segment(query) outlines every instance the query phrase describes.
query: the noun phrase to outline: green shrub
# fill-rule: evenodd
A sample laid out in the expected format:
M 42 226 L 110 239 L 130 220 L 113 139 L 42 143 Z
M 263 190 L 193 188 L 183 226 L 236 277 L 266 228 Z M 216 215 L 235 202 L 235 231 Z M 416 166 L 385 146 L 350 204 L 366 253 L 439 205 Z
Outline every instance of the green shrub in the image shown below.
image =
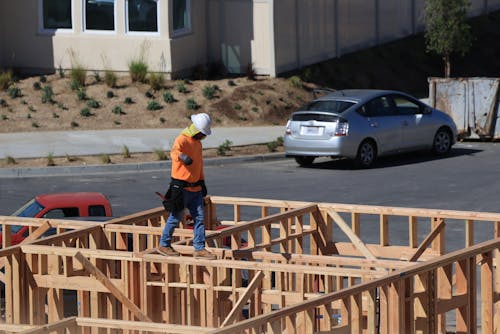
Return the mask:
M 107 91 L 106 95 L 108 99 L 109 98 L 113 98 L 114 96 L 114 92 L 112 91 Z
M 42 103 L 52 103 L 54 102 L 53 97 L 53 91 L 51 86 L 44 86 L 42 89 L 42 99 L 41 97 Z
M 236 104 L 236 106 L 235 104 L 233 108 L 236 110 L 241 110 L 242 108 L 242 106 L 240 104 Z
M 148 82 L 152 90 L 160 90 L 164 85 L 165 79 L 163 73 L 150 73 L 148 78 Z
M 284 144 L 284 137 L 280 136 L 281 137 L 277 137 L 276 141 L 278 145 L 279 146 L 283 146 Z
M 190 98 L 186 100 L 186 108 L 189 110 L 196 110 L 200 107 L 196 101 L 192 98 Z
M 176 101 L 172 93 L 168 91 L 166 92 L 164 92 L 163 97 L 164 102 L 168 103 L 171 104 L 169 103 L 174 103 Z
M 300 77 L 298 76 L 293 76 L 289 78 L 288 81 L 292 87 L 297 88 L 301 88 L 303 87 L 303 83 Z
M 79 88 L 81 89 L 78 89 L 76 93 L 78 98 L 78 100 L 83 101 L 87 99 L 87 96 L 85 90 L 83 88 Z
M 153 100 L 148 102 L 147 109 L 148 110 L 152 111 L 162 109 L 162 107 L 157 101 Z
M 89 117 L 93 115 L 88 107 L 85 108 L 84 108 L 80 111 L 80 115 L 83 117 Z
M 17 164 L 17 161 L 12 156 L 8 156 L 5 158 L 7 165 L 13 165 Z
M 56 119 L 60 117 L 57 113 L 54 112 L 52 115 L 53 115 L 53 118 L 57 118 Z
M 33 89 L 36 90 L 41 90 L 41 86 L 40 82 L 36 81 L 38 82 L 34 82 L 33 85 Z
M 70 83 L 70 87 L 72 91 L 77 91 L 83 89 L 81 85 L 77 81 L 73 80 Z
M 164 124 L 166 121 L 167 120 L 163 117 L 160 117 L 159 121 L 160 119 L 160 123 Z
M 153 92 L 152 94 L 149 90 L 145 92 L 145 96 L 148 98 L 154 98 Z
M 8 93 L 11 98 L 14 99 L 18 97 L 21 97 L 22 95 L 21 89 L 14 85 L 12 85 L 8 87 Z
M 62 110 L 68 110 L 68 108 L 61 102 L 57 102 L 57 107 L 61 109 Z
M 251 110 L 256 113 L 259 111 L 258 107 L 254 107 L 256 106 L 252 107 L 252 109 Z
M 228 86 L 232 86 L 230 87 L 235 86 L 236 86 L 236 82 L 235 84 L 234 80 L 228 80 Z
M 157 158 L 157 160 L 164 161 L 162 160 L 167 160 L 167 156 L 165 152 L 161 149 L 155 149 L 154 152 Z
M 102 154 L 100 157 L 101 162 L 104 164 L 109 164 L 111 163 L 111 159 L 109 155 L 107 154 Z
M 8 120 L 9 119 L 7 115 L 2 114 L 2 120 Z
M 134 60 L 129 63 L 129 72 L 132 82 L 145 82 L 148 71 L 148 66 L 145 62 L 145 61 L 138 59 L 139 60 Z
M 33 128 L 39 128 L 39 124 L 35 121 L 33 122 L 31 123 L 33 124 L 31 124 Z
M 41 75 L 39 78 L 39 81 L 42 83 L 46 83 L 47 79 L 45 75 Z
M 5 99 L 1 99 L 0 97 L 0 107 L 7 107 L 8 105 Z
M 121 125 L 121 122 L 117 120 L 115 120 L 112 122 L 116 125 Z
M 8 72 L 0 72 L 0 90 L 4 90 L 8 88 L 11 84 L 13 80 L 12 78 L 12 74 L 9 70 Z
M 122 156 L 125 158 L 131 158 L 131 155 L 129 149 L 125 144 L 122 149 Z
M 88 107 L 96 109 L 101 107 L 101 103 L 98 101 L 92 98 L 93 99 L 89 99 L 86 104 L 87 104 Z
M 80 65 L 77 65 L 71 69 L 70 72 L 70 77 L 73 84 L 73 82 L 78 83 L 79 87 L 84 87 L 86 82 L 87 71 L 84 67 Z
M 70 125 L 72 127 L 70 128 L 75 128 L 79 127 L 79 124 L 77 122 L 73 121 L 72 121 Z
M 27 119 L 31 119 L 32 118 L 30 113 L 28 113 L 26 117 Z
M 93 71 L 95 72 L 93 73 L 95 81 L 98 83 L 102 81 L 102 79 L 99 71 L 95 70 L 97 71 Z
M 277 142 L 275 141 L 271 142 L 269 142 L 267 143 L 267 147 L 270 153 L 271 152 L 275 152 L 278 146 Z
M 207 85 L 203 87 L 202 92 L 203 96 L 207 99 L 210 100 L 215 98 L 218 90 L 218 87 L 215 85 Z
M 184 83 L 183 82 L 179 82 L 176 84 L 176 88 L 179 93 L 183 93 L 183 94 L 187 93 L 187 89 Z
M 134 102 L 132 98 L 130 97 L 126 97 L 124 101 L 124 103 L 129 104 L 133 104 Z
M 118 115 L 122 115 L 125 114 L 123 111 L 121 106 L 117 105 L 118 106 L 113 107 L 112 112 L 113 113 Z
M 47 159 L 47 166 L 54 166 L 56 165 L 54 159 L 53 153 L 51 151 L 49 154 L 48 152 Z
M 110 70 L 105 70 L 104 77 L 104 81 L 108 87 L 113 88 L 115 88 L 117 83 L 117 81 L 118 79 L 116 74 Z
M 231 141 L 226 139 L 222 144 L 218 146 L 217 151 L 217 155 L 224 156 L 225 156 L 227 152 L 231 150 L 231 145 L 234 143 Z

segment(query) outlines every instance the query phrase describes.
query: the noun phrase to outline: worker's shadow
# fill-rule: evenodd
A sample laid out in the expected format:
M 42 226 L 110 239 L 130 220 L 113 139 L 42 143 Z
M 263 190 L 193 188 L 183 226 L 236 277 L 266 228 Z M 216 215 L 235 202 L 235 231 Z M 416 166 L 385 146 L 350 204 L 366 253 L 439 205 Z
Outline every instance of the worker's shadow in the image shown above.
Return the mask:
M 482 150 L 461 147 L 459 148 L 454 148 L 446 155 L 441 156 L 429 151 L 419 151 L 387 156 L 377 158 L 377 159 L 371 169 L 394 167 L 439 160 L 450 159 L 457 157 L 468 155 L 473 155 L 482 151 Z M 329 159 L 321 159 L 317 159 L 312 165 L 303 168 L 322 169 L 349 170 L 354 170 L 359 169 L 353 161 L 348 159 L 339 158 Z

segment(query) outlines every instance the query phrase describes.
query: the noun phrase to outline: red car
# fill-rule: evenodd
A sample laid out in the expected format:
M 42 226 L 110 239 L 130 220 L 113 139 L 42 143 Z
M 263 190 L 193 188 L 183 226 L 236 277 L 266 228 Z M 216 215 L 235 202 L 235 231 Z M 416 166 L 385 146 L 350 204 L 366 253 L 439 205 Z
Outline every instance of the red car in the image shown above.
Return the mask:
M 112 211 L 110 202 L 103 193 L 93 192 L 78 192 L 74 193 L 63 193 L 45 194 L 39 195 L 29 201 L 11 215 L 13 216 L 24 217 L 45 218 L 60 219 L 74 217 L 112 217 Z M 11 227 L 12 235 L 12 245 L 20 244 L 29 234 L 28 226 L 15 225 Z M 45 235 L 50 235 L 55 233 L 55 229 L 50 229 Z M 2 242 L 2 234 L 0 234 L 0 246 Z

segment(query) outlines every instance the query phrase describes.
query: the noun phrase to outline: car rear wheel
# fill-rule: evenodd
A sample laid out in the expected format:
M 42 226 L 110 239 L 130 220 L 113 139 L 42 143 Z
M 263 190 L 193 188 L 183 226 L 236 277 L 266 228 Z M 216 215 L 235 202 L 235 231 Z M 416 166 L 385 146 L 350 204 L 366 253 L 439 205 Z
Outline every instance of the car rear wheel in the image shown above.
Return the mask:
M 315 159 L 315 157 L 313 156 L 295 156 L 295 160 L 301 167 L 310 166 L 313 162 Z
M 368 168 L 372 166 L 375 161 L 377 156 L 377 152 L 376 147 L 374 142 L 369 140 L 365 140 L 360 144 L 355 161 L 357 168 Z
M 450 133 L 448 130 L 441 128 L 443 129 L 439 129 L 434 138 L 433 147 L 433 151 L 437 154 L 442 155 L 447 153 L 451 150 L 452 142 L 452 138 Z

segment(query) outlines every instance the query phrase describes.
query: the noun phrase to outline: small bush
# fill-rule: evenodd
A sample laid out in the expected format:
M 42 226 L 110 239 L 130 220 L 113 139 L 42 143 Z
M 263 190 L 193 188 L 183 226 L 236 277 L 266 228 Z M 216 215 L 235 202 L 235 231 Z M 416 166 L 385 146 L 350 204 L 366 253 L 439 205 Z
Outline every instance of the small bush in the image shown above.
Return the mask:
M 303 83 L 300 77 L 298 76 L 293 76 L 288 79 L 288 80 L 291 86 L 295 88 L 301 88 L 303 87 Z
M 218 87 L 215 85 L 207 85 L 203 87 L 202 92 L 204 97 L 209 100 L 214 99 L 218 90 Z
M 129 72 L 132 82 L 145 82 L 148 71 L 148 66 L 144 61 L 139 59 L 140 60 L 134 60 L 129 63 Z
M 115 120 L 112 122 L 116 125 L 121 125 L 121 122 L 119 120 Z
M 174 103 L 176 101 L 172 93 L 167 91 L 163 94 L 163 98 L 164 102 L 168 103 L 171 104 L 169 103 Z
M 13 165 L 17 164 L 17 162 L 12 156 L 8 156 L 5 158 L 7 165 Z
M 121 106 L 116 106 L 112 109 L 112 113 L 119 115 L 126 114 L 123 111 Z
M 217 155 L 224 156 L 225 156 L 227 152 L 231 150 L 231 146 L 233 143 L 233 142 L 229 140 L 225 140 L 222 144 L 218 146 L 217 151 Z
M 8 105 L 6 101 L 6 100 L 0 98 L 0 107 L 7 107 Z
M 133 104 L 134 102 L 132 98 L 130 97 L 126 97 L 124 101 L 124 103 L 129 104 Z
M 182 82 L 180 82 L 176 84 L 176 88 L 178 92 L 183 94 L 187 93 L 187 89 L 184 83 Z
M 4 121 L 9 119 L 7 115 L 2 114 L 2 120 L 4 120 Z
M 73 80 L 70 83 L 70 87 L 72 91 L 77 91 L 82 89 L 82 87 L 77 81 Z
M 47 156 L 47 166 L 54 166 L 56 165 L 54 159 L 53 153 L 51 151 Z
M 78 158 L 77 157 L 73 157 L 67 154 L 66 155 L 66 160 L 69 162 L 74 162 L 78 160 Z
M 284 144 L 284 138 L 281 136 L 277 138 L 276 141 L 278 145 L 279 146 L 283 146 Z
M 88 107 L 85 108 L 84 108 L 80 111 L 80 115 L 83 117 L 89 117 L 93 115 Z
M 148 82 L 152 90 L 160 90 L 164 85 L 165 79 L 163 74 L 161 73 L 150 73 L 148 78 Z
M 118 79 L 116 74 L 110 70 L 105 70 L 104 77 L 104 81 L 108 87 L 113 88 L 115 88 L 117 84 L 117 81 Z
M 131 155 L 129 149 L 125 144 L 122 149 L 122 156 L 125 158 L 131 158 Z
M 38 82 L 34 82 L 33 85 L 33 89 L 39 91 L 37 90 L 41 90 L 41 86 L 40 82 L 36 81 Z
M 76 93 L 77 95 L 78 100 L 83 101 L 87 99 L 87 96 L 85 90 L 83 88 L 79 88 L 81 89 L 78 89 Z
M 102 79 L 99 71 L 95 70 L 97 71 L 94 71 L 93 75 L 96 82 L 98 83 L 102 81 Z
M 145 92 L 145 96 L 148 98 L 154 98 L 154 97 L 153 93 L 148 90 L 148 91 Z
M 275 141 L 271 142 L 268 142 L 266 145 L 270 153 L 271 152 L 275 152 L 278 146 L 277 142 Z
M 8 88 L 11 84 L 13 80 L 12 78 L 12 74 L 9 70 L 9 72 L 0 72 L 0 90 L 4 90 Z
M 159 117 L 161 118 L 159 119 L 162 124 L 164 124 L 166 121 L 167 120 L 163 117 Z
M 39 81 L 42 83 L 46 83 L 47 81 L 47 79 L 45 75 L 41 75 L 39 78 Z
M 98 101 L 94 99 L 89 99 L 86 104 L 87 104 L 88 107 L 96 109 L 101 107 L 101 103 Z
M 162 160 L 167 160 L 167 156 L 165 152 L 161 149 L 155 149 L 154 152 L 157 158 L 157 160 L 164 161 Z
M 186 100 L 186 108 L 189 110 L 196 110 L 200 107 L 196 101 L 192 98 L 190 98 Z
M 57 107 L 61 109 L 62 110 L 68 110 L 68 109 L 62 102 L 58 102 L 57 105 Z
M 27 114 L 27 119 L 31 119 L 32 118 L 30 113 Z
M 72 82 L 76 82 L 79 86 L 80 87 L 84 87 L 86 83 L 87 70 L 82 66 L 78 65 L 76 66 L 70 70 L 70 77 L 72 81 Z
M 236 110 L 241 110 L 242 108 L 242 106 L 240 104 L 236 104 L 236 106 L 235 104 L 233 108 Z
M 153 101 L 149 101 L 147 106 L 147 110 L 153 111 L 156 110 L 162 109 L 162 107 L 157 101 L 151 100 Z
M 113 98 L 114 96 L 114 92 L 112 91 L 107 91 L 106 95 L 108 99 L 109 98 Z
M 73 121 L 72 121 L 70 125 L 72 127 L 70 128 L 75 128 L 79 127 L 79 124 L 77 122 Z
M 35 128 L 39 128 L 39 124 L 35 121 L 33 122 L 32 123 L 32 127 Z
M 234 80 L 228 80 L 228 86 L 232 86 L 230 87 L 236 86 L 236 82 L 235 84 Z
M 258 107 L 254 107 L 256 106 L 252 107 L 252 109 L 251 110 L 256 113 L 259 111 Z
M 44 86 L 42 90 L 42 99 L 41 97 L 42 103 L 52 103 L 54 102 L 53 97 L 53 91 L 51 86 Z
M 60 117 L 57 113 L 54 112 L 52 115 L 54 119 L 55 118 L 56 119 Z
M 14 99 L 18 97 L 21 97 L 22 95 L 21 89 L 14 85 L 12 85 L 8 87 L 8 93 L 11 98 Z
M 102 154 L 100 157 L 101 162 L 104 164 L 109 164 L 111 163 L 111 159 L 109 155 L 107 154 Z

